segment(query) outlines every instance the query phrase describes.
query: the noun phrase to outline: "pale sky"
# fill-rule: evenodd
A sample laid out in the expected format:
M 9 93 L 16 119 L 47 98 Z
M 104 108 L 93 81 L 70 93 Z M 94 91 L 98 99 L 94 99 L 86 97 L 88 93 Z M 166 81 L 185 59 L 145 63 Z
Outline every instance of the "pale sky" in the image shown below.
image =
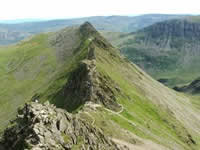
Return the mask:
M 103 15 L 101 16 L 114 15 L 125 15 L 144 14 L 153 13 L 176 14 L 200 14 L 200 0 L 1 0 L 0 11 L 0 20 L 26 19 L 27 18 L 47 18 L 51 19 L 56 18 L 68 18 L 77 17 L 94 16 L 98 16 Z

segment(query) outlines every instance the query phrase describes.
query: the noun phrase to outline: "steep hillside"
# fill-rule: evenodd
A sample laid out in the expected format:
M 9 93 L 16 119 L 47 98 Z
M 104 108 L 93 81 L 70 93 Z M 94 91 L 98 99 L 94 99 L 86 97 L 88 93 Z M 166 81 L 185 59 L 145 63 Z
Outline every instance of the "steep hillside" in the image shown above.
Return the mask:
M 59 114 L 66 114 L 60 116 L 62 120 L 71 116 L 78 121 L 69 120 L 65 122 L 74 130 L 66 130 L 62 135 L 60 123 L 50 122 L 49 126 L 45 123 L 46 117 L 55 120 L 59 120 L 59 116 L 54 115 L 57 110 L 54 106 L 50 106 L 34 103 L 27 106 L 36 109 L 28 109 L 22 114 L 19 108 L 19 122 L 14 121 L 4 133 L 3 139 L 1 143 L 11 145 L 28 143 L 35 148 L 39 146 L 41 148 L 49 145 L 49 141 L 46 141 L 46 137 L 49 136 L 48 131 L 42 130 L 46 126 L 52 131 L 50 135 L 52 142 L 59 146 L 66 146 L 72 144 L 70 149 L 79 149 L 81 145 L 87 146 L 90 145 L 95 147 L 98 139 L 105 139 L 98 144 L 105 146 L 112 141 L 111 146 L 120 146 L 126 149 L 153 150 L 168 149 L 191 150 L 191 149 L 198 150 L 200 147 L 200 127 L 199 110 L 193 106 L 190 99 L 181 94 L 169 89 L 153 79 L 135 65 L 126 60 L 120 53 L 99 34 L 90 23 L 86 23 L 77 28 L 68 28 L 56 33 L 42 34 L 20 44 L 2 51 L 1 66 L 4 67 L 8 64 L 14 68 L 8 72 L 1 72 L 2 75 L 10 80 L 1 80 L 1 89 L 7 89 L 2 94 L 0 99 L 1 103 L 0 107 L 1 123 L 10 118 L 8 113 L 16 111 L 17 107 L 32 99 L 34 101 L 44 102 L 48 101 L 58 107 L 68 111 L 61 110 Z M 14 139 L 7 138 L 9 133 L 17 133 L 17 135 L 24 137 L 22 141 L 16 140 L 19 137 L 13 136 Z M 21 51 L 23 52 L 22 59 L 14 59 L 9 63 L 7 62 L 8 58 L 17 58 Z M 81 139 L 77 139 L 77 135 L 94 137 L 92 141 L 85 138 Z M 33 60 L 37 60 L 42 65 L 35 64 L 34 66 Z M 23 132 L 17 132 L 20 126 Z M 35 111 L 29 115 L 29 110 Z M 103 134 L 103 138 L 98 138 Z M 74 114 L 69 114 L 70 111 Z M 51 135 L 55 133 L 55 136 Z
M 54 31 L 65 27 L 70 26 L 79 25 L 87 21 L 91 22 L 98 30 L 102 30 L 120 32 L 130 32 L 135 31 L 142 28 L 150 25 L 157 22 L 171 19 L 185 17 L 182 15 L 174 15 L 154 14 L 151 14 L 147 15 L 143 15 L 134 17 L 124 16 L 111 16 L 105 17 L 103 16 L 91 17 L 72 19 L 52 20 L 48 21 L 29 22 L 25 23 L 11 24 L 0 24 L 0 45 L 10 44 L 15 43 L 31 35 L 36 34 L 42 32 Z
M 155 78 L 168 85 L 172 87 L 177 84 L 182 84 L 190 82 L 199 76 L 200 71 L 199 70 L 200 65 L 199 61 L 200 51 L 200 22 L 198 22 L 199 15 L 195 17 L 189 17 L 185 19 L 174 20 L 157 23 L 153 25 L 131 34 L 120 36 L 117 41 L 116 37 L 112 42 L 121 49 L 122 53 L 126 55 L 130 60 L 137 64 L 150 74 Z
M 35 36 L 29 40 L 20 43 L 16 45 L 5 47 L 0 47 L 0 63 L 1 69 L 0 73 L 1 77 L 0 79 L 1 83 L 0 87 L 1 91 L 0 98 L 1 109 L 0 126 L 1 128 L 8 124 L 9 120 L 16 114 L 16 108 L 24 104 L 25 101 L 29 101 L 36 93 L 40 92 L 45 89 L 51 84 L 50 81 L 54 79 L 61 71 L 66 71 L 73 61 L 78 58 L 70 56 L 74 55 L 74 51 L 80 46 L 81 42 L 81 37 L 79 31 L 75 28 L 68 28 L 56 33 L 40 34 Z

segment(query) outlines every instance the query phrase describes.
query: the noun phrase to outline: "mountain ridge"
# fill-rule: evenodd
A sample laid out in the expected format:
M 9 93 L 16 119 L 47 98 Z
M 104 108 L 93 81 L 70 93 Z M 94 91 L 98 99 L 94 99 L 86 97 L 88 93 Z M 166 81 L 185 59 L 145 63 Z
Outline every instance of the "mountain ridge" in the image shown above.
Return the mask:
M 121 56 L 119 50 L 115 48 L 94 29 L 90 24 L 87 23 L 80 27 L 67 28 L 58 32 L 39 35 L 29 41 L 27 41 L 21 45 L 18 45 L 18 50 L 13 47 L 8 50 L 0 50 L 1 55 L 1 67 L 9 63 L 12 70 L 7 74 L 0 72 L 3 75 L 12 79 L 12 82 L 7 84 L 8 80 L 2 80 L 1 88 L 10 87 L 1 95 L 0 103 L 7 101 L 7 106 L 15 104 L 15 112 L 18 106 L 23 106 L 25 102 L 32 100 L 44 103 L 47 101 L 59 108 L 67 110 L 84 119 L 93 126 L 102 130 L 105 137 L 113 139 L 117 143 L 132 149 L 138 148 L 145 149 L 165 149 L 198 150 L 200 143 L 199 139 L 200 131 L 200 121 L 199 117 L 200 112 L 193 106 L 189 98 L 166 87 L 153 79 L 136 65 L 128 61 L 125 57 Z M 22 55 L 24 59 L 7 60 L 5 56 L 9 57 L 18 55 L 24 46 L 26 52 Z M 25 66 L 38 58 L 38 55 L 40 59 L 42 70 L 37 70 L 38 65 L 29 65 L 30 69 Z M 7 119 L 6 113 L 13 110 L 6 108 L 1 115 L 1 122 Z M 18 73 L 25 67 L 22 77 Z M 18 92 L 14 95 L 13 91 L 15 91 L 17 82 Z M 17 100 L 18 96 L 22 104 L 16 104 Z M 78 146 L 82 141 L 78 141 L 75 145 Z M 16 79 L 12 75 L 18 74 Z M 73 103 L 75 103 L 74 107 L 70 108 L 71 107 Z M 41 108 L 38 112 L 43 113 Z M 36 106 L 43 106 L 41 103 Z M 13 119 L 14 115 L 8 118 Z M 85 32 L 80 32 L 82 28 Z M 5 128 L 7 124 L 3 126 Z
M 43 32 L 57 31 L 68 26 L 78 26 L 82 24 L 87 21 L 91 22 L 98 30 L 129 32 L 137 30 L 157 22 L 169 19 L 176 18 L 180 18 L 186 16 L 184 15 L 176 15 L 148 14 L 150 15 L 132 16 L 134 17 L 128 16 L 100 16 L 92 17 L 80 18 L 68 19 L 50 20 L 39 22 L 31 22 L 16 24 L 0 24 L 0 45 L 14 44 L 32 35 L 34 35 Z

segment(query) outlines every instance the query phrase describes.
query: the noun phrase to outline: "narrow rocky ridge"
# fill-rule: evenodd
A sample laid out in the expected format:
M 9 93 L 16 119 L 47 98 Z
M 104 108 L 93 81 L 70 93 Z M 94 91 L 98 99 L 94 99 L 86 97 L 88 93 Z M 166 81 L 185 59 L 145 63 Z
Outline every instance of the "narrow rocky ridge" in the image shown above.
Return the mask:
M 104 135 L 103 131 L 91 125 L 86 120 L 79 118 L 79 113 L 73 114 L 68 112 L 76 111 L 86 103 L 91 102 L 102 105 L 109 109 L 116 111 L 120 110 L 121 106 L 117 102 L 115 95 L 116 93 L 120 93 L 120 89 L 116 83 L 109 77 L 99 72 L 96 65 L 97 61 L 96 56 L 96 52 L 98 48 L 108 51 L 113 48 L 94 28 L 90 23 L 87 22 L 78 28 L 74 28 L 72 32 L 73 37 L 78 37 L 78 47 L 71 49 L 69 44 L 65 43 L 70 47 L 62 46 L 62 43 L 68 41 L 62 41 L 63 38 L 71 36 L 66 33 L 63 36 L 61 32 L 50 40 L 52 45 L 56 47 L 56 50 L 61 52 L 61 57 L 57 58 L 70 59 L 65 51 L 79 55 L 82 51 L 87 54 L 77 62 L 77 66 L 69 73 L 69 77 L 65 85 L 57 93 L 53 93 L 62 101 L 61 105 L 54 105 L 47 102 L 43 104 L 33 102 L 25 105 L 24 109 L 19 109 L 17 119 L 13 121 L 10 125 L 4 132 L 2 142 L 1 142 L 5 149 L 14 149 L 18 150 L 25 149 L 57 150 L 68 149 L 66 150 L 75 149 L 80 149 L 84 150 L 89 149 L 94 150 L 98 149 L 105 150 L 129 149 L 125 147 L 120 147 L 110 139 Z M 86 46 L 83 50 L 80 46 Z M 40 100 L 40 95 L 36 97 Z M 83 45 L 88 42 L 89 44 Z
M 91 101 L 98 104 L 102 104 L 108 108 L 116 111 L 120 110 L 120 105 L 115 101 L 117 101 L 115 97 L 116 93 L 120 93 L 120 89 L 118 85 L 113 81 L 112 81 L 110 77 L 102 74 L 97 70 L 96 63 L 97 63 L 96 54 L 97 49 L 100 48 L 105 51 L 109 51 L 114 47 L 106 41 L 90 23 L 86 22 L 78 28 L 83 44 L 86 40 L 89 43 L 85 49 L 87 50 L 82 50 L 80 47 L 75 50 L 74 53 L 78 53 L 81 51 L 86 51 L 86 56 L 79 62 L 77 66 L 70 74 L 67 83 L 54 95 L 62 99 L 62 103 L 56 104 L 59 107 L 64 108 L 71 112 L 84 105 L 86 101 Z
M 91 46 L 89 47 L 88 48 L 88 58 L 84 60 L 82 60 L 79 66 L 76 70 L 72 72 L 70 76 L 69 81 L 66 85 L 60 92 L 63 93 L 63 97 L 65 97 L 64 104 L 64 109 L 65 107 L 68 111 L 72 111 L 76 109 L 87 101 L 91 101 L 99 104 L 103 104 L 104 106 L 113 110 L 117 110 L 121 107 L 117 104 L 115 96 L 115 92 L 120 92 L 120 90 L 118 86 L 107 76 L 103 75 L 96 70 L 95 48 L 95 47 Z
M 5 150 L 14 150 L 12 149 L 19 150 L 24 149 L 45 150 L 49 149 L 50 150 L 70 150 L 74 148 L 84 150 L 88 149 L 93 150 L 99 149 L 104 150 L 112 150 L 127 149 L 122 147 L 118 147 L 114 142 L 104 135 L 102 131 L 89 124 L 84 120 L 80 118 L 76 115 L 71 114 L 64 110 L 56 108 L 54 105 L 47 103 L 44 104 L 34 103 L 26 104 L 23 109 L 19 109 L 18 114 L 19 112 L 17 119 L 12 122 L 11 127 L 7 128 L 3 135 L 3 139 L 1 143 L 4 147 Z

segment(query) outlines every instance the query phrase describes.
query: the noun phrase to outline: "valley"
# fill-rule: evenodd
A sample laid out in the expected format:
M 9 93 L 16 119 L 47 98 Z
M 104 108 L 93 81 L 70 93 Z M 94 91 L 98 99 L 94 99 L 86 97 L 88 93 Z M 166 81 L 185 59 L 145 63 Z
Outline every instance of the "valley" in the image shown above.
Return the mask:
M 119 33 L 116 38 L 116 33 L 110 33 L 108 37 L 106 33 L 105 36 L 109 41 L 120 49 L 121 49 L 121 53 L 125 55 L 129 60 L 135 63 L 156 79 L 162 82 L 166 85 L 173 88 L 174 86 L 188 83 L 198 78 L 200 73 L 198 68 L 200 67 L 199 59 L 200 53 L 199 45 L 200 41 L 199 36 L 200 23 L 198 21 L 199 16 L 195 17 L 187 17 L 183 19 L 178 19 L 161 22 L 155 24 L 135 32 L 129 34 Z

